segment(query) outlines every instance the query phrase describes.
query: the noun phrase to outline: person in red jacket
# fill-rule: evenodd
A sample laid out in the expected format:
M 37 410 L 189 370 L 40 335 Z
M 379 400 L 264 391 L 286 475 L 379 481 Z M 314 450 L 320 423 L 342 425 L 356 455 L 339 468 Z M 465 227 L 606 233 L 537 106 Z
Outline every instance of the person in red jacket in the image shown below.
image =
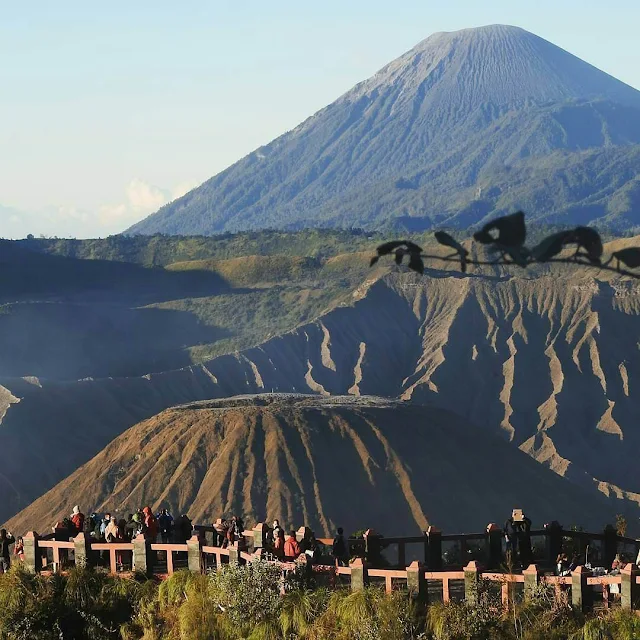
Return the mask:
M 300 547 L 297 541 L 296 537 L 296 533 L 293 529 L 290 533 L 289 538 L 285 541 L 284 546 L 284 552 L 285 560 L 290 561 L 294 561 L 299 556 L 301 552 Z
M 158 530 L 158 524 L 156 519 L 152 511 L 149 506 L 145 506 L 143 509 L 145 532 L 146 537 L 153 543 L 155 543 L 157 538 Z
M 74 505 L 70 520 L 76 530 L 71 534 L 74 536 L 78 534 L 84 530 L 84 524 L 85 516 L 80 510 L 78 505 Z

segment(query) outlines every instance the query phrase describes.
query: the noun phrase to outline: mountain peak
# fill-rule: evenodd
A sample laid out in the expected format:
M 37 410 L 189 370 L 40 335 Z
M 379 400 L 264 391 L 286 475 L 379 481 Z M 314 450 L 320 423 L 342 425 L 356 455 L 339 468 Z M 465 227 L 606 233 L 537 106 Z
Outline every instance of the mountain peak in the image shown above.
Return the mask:
M 490 25 L 482 27 L 434 34 L 292 130 L 268 144 L 131 229 L 130 233 L 178 233 L 205 234 L 252 229 L 333 226 L 381 227 L 395 219 L 411 229 L 425 229 L 439 223 L 466 227 L 488 217 L 520 208 L 550 222 L 566 211 L 572 212 L 572 223 L 617 218 L 629 221 L 634 214 L 636 158 L 640 153 L 640 92 L 555 45 L 517 26 Z M 575 184 L 593 184 L 593 189 L 566 189 L 568 165 L 575 176 Z M 573 154 L 560 158 L 558 151 Z M 587 165 L 585 150 L 592 154 Z M 627 165 L 626 172 L 613 168 Z
M 517 26 L 496 24 L 450 32 L 434 33 L 350 92 L 345 97 L 349 99 L 401 85 L 403 92 L 414 90 L 424 92 L 428 108 L 444 108 L 458 119 L 461 111 L 469 111 L 485 104 L 510 107 L 531 101 L 541 104 L 571 100 L 609 99 L 627 105 L 640 107 L 640 93 L 634 89 L 546 40 Z

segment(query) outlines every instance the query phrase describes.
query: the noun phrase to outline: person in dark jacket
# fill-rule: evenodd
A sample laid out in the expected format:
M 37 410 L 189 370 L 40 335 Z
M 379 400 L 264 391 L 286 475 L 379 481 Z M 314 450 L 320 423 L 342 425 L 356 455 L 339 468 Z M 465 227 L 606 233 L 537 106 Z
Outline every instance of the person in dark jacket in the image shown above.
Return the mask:
M 162 543 L 167 544 L 171 542 L 173 531 L 173 526 L 174 520 L 173 518 L 166 508 L 161 510 L 157 517 L 157 521 Z
M 192 536 L 193 527 L 191 519 L 186 514 L 182 514 L 174 523 L 174 535 L 176 543 L 185 544 Z
M 523 569 L 526 569 L 532 563 L 533 559 L 531 540 L 531 520 L 523 514 L 523 520 L 518 523 L 518 531 L 517 535 L 520 560 Z
M 9 571 L 11 562 L 10 560 L 11 556 L 9 549 L 10 545 L 14 544 L 15 540 L 10 532 L 3 528 L 4 529 L 0 529 L 0 573 L 4 573 Z
M 515 522 L 512 515 L 505 523 L 503 530 L 506 543 L 507 563 L 513 565 L 517 564 L 518 529 L 518 523 Z
M 347 566 L 348 559 L 347 546 L 343 534 L 343 528 L 339 527 L 333 541 L 332 552 L 333 557 L 337 566 Z

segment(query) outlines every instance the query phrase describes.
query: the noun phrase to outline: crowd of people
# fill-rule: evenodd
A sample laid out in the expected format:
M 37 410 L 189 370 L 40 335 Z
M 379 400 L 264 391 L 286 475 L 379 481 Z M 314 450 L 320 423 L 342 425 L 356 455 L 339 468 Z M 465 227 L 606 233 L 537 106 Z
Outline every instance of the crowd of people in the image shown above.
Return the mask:
M 317 540 L 314 534 L 310 529 L 306 529 L 302 539 L 298 540 L 296 530 L 290 530 L 287 536 L 284 529 L 277 518 L 268 530 L 265 542 L 265 549 L 280 561 L 291 562 L 296 560 L 303 555 L 307 556 L 307 561 L 312 563 L 320 560 L 320 555 L 325 549 Z M 330 552 L 334 562 L 342 566 L 347 566 L 349 559 L 348 546 L 345 540 L 343 529 L 338 527 Z
M 126 518 L 118 518 L 110 513 L 100 515 L 94 512 L 87 516 L 83 514 L 78 505 L 75 505 L 69 517 L 57 522 L 53 528 L 55 540 L 66 540 L 83 532 L 95 542 L 129 542 L 141 533 L 153 543 L 159 542 L 166 543 L 185 543 L 192 535 L 193 527 L 191 519 L 185 514 L 175 519 L 166 508 L 155 514 L 149 506 L 145 506 L 134 513 L 129 513 Z

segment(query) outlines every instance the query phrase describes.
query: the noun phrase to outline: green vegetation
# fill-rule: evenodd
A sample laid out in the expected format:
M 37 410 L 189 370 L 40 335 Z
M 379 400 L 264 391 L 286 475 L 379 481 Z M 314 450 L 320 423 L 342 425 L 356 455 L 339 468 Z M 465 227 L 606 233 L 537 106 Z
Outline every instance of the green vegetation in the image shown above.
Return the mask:
M 169 236 L 165 235 L 143 236 L 128 236 L 118 235 L 105 238 L 84 240 L 49 238 L 33 238 L 14 242 L 18 246 L 36 252 L 72 258 L 136 263 L 146 266 L 163 266 L 178 262 L 198 260 L 222 260 L 252 255 L 277 255 L 325 258 L 347 252 L 372 248 L 387 236 L 379 234 L 368 234 L 360 230 L 311 229 L 294 232 L 264 230 L 259 232 L 227 233 L 212 237 L 198 236 Z
M 266 563 L 257 561 L 246 565 L 227 565 L 220 572 L 204 575 L 181 571 L 160 584 L 140 576 L 125 579 L 94 570 L 73 569 L 66 575 L 32 575 L 17 567 L 0 576 L 0 637 L 4 640 L 56 640 L 67 638 L 79 640 L 303 640 L 632 640 L 640 637 L 640 618 L 633 613 L 615 609 L 586 617 L 572 609 L 565 596 L 556 596 L 552 590 L 540 586 L 527 604 L 517 604 L 505 612 L 498 597 L 480 584 L 476 606 L 459 603 L 423 605 L 400 590 L 388 595 L 374 586 L 353 594 L 349 590 L 305 589 L 298 574 L 282 582 L 280 570 Z

